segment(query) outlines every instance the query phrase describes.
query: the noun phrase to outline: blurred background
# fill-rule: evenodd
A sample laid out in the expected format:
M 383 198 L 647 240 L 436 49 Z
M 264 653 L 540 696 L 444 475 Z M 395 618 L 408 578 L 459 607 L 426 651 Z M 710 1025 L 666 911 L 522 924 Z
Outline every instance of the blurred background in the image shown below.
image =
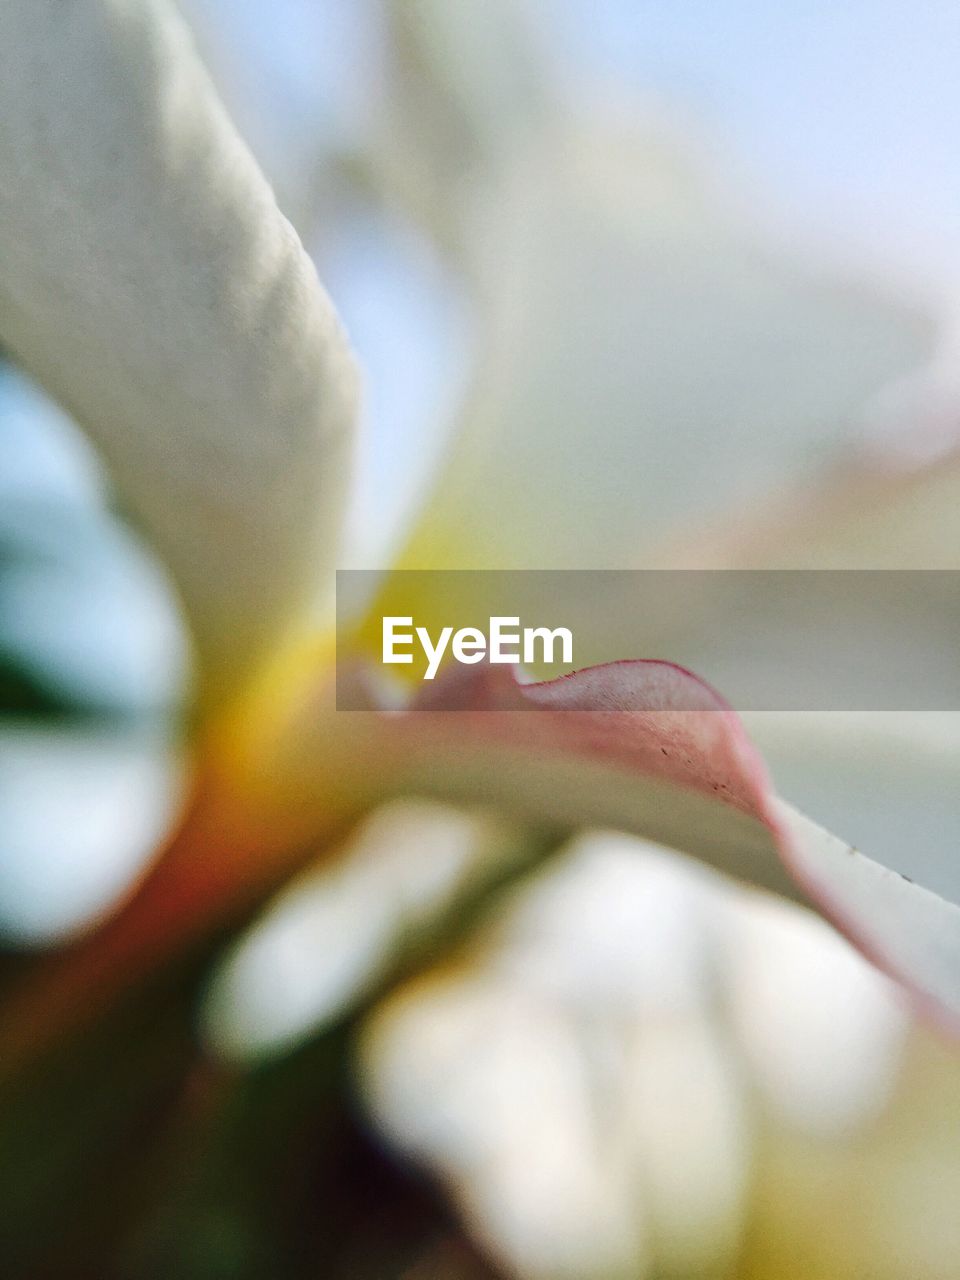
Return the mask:
M 960 379 L 956 357 L 960 263 L 960 9 L 944 0 L 817 3 L 702 0 L 184 0 L 182 6 L 236 122 L 263 166 L 345 320 L 365 372 L 364 426 L 343 566 L 542 568 L 707 566 L 960 568 Z M 960 1257 L 960 1055 L 914 1019 L 888 984 L 813 917 L 734 887 L 663 851 L 611 832 L 588 832 L 462 927 L 454 956 L 384 993 L 383 977 L 404 940 L 449 911 L 480 860 L 513 858 L 521 838 L 491 817 L 410 801 L 373 815 L 334 868 L 303 876 L 220 958 L 197 1017 L 212 1059 L 231 1072 L 302 1056 L 351 1011 L 347 1093 L 379 1161 L 353 1249 L 271 1271 L 237 1200 L 198 1219 L 169 1210 L 131 1251 L 123 1274 L 575 1278 L 707 1277 L 950 1280 Z M 67 417 L 10 364 L 0 364 L 0 928 L 8 952 L 48 947 L 98 921 L 131 883 L 173 821 L 184 793 L 192 663 L 173 590 L 117 504 L 96 458 Z M 783 794 L 872 855 L 940 891 L 960 897 L 960 717 L 953 714 L 758 714 L 749 722 Z M 162 1270 L 170 1237 L 196 1232 L 195 1269 Z M 327 1079 L 298 1072 L 290 1105 L 308 1115 Z M 418 1233 L 401 1187 L 417 1206 L 430 1189 L 447 1208 Z

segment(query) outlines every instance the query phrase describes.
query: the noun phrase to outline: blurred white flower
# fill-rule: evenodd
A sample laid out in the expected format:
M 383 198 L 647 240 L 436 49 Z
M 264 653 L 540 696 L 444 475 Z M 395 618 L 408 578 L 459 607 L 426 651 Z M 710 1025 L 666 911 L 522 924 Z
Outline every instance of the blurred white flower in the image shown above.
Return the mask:
M 290 882 L 258 923 L 229 950 L 207 995 L 203 1020 L 206 1039 L 216 1053 L 241 1060 L 286 1049 L 346 1014 L 402 956 L 404 949 L 472 884 L 502 872 L 523 848 L 523 836 L 508 824 L 427 801 L 403 800 L 379 809 L 355 829 L 348 842 L 318 868 L 308 870 Z
M 755 1097 L 764 1097 L 780 1123 L 819 1133 L 848 1133 L 876 1114 L 888 1097 L 907 1020 L 885 980 L 823 926 L 799 912 L 739 892 L 661 850 L 625 836 L 599 833 L 580 837 L 553 868 L 520 891 L 478 935 L 460 961 L 403 987 L 374 1014 L 362 1041 L 363 1081 L 375 1118 L 398 1146 L 426 1162 L 448 1182 L 476 1230 L 516 1276 L 535 1277 L 722 1274 L 735 1252 L 751 1178 Z

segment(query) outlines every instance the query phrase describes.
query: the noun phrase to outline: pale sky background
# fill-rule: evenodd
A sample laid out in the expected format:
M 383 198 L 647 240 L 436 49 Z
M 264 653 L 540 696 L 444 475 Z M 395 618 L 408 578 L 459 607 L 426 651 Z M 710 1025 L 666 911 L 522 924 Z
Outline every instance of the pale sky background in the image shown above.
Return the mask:
M 834 4 L 823 0 L 683 0 L 529 0 L 544 41 L 553 48 L 573 80 L 611 94 L 660 95 L 696 129 L 737 158 L 784 208 L 852 240 L 897 247 L 917 265 L 933 266 L 938 276 L 960 250 L 960 7 L 948 0 L 846 0 Z M 376 103 L 376 66 L 381 9 L 373 0 L 185 0 L 186 11 L 216 32 L 252 102 L 248 132 L 283 136 L 283 146 L 295 152 L 302 138 L 304 114 L 333 140 L 343 141 L 360 130 Z
M 573 72 L 638 90 L 656 90 L 690 113 L 690 119 L 737 155 L 783 208 L 834 234 L 906 255 L 913 264 L 958 278 L 960 239 L 960 7 L 948 0 L 840 0 L 776 0 L 685 0 L 681 5 L 660 0 L 565 0 L 564 4 L 540 0 L 542 10 L 550 15 Z

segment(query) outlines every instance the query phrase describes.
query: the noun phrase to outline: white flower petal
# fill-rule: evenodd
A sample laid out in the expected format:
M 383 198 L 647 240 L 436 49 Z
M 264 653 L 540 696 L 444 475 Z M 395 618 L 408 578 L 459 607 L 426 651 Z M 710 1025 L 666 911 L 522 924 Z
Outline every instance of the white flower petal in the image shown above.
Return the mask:
M 270 189 L 223 111 L 180 20 L 162 0 L 12 0 L 0 9 L 0 46 L 6 52 L 0 111 L 0 337 L 25 367 L 62 401 L 100 446 L 123 497 L 146 528 L 179 584 L 203 655 L 223 680 L 240 674 L 306 602 L 331 558 L 341 510 L 355 399 L 354 367 L 335 315 L 296 236 L 275 205 Z
M 666 145 L 625 136 L 597 121 L 540 138 L 482 194 L 473 228 L 474 274 L 482 283 L 484 344 L 460 439 L 404 561 L 404 567 L 597 568 L 657 564 L 663 543 L 697 521 L 752 500 L 830 460 L 853 433 L 872 395 L 932 355 L 932 326 L 897 301 L 827 275 L 774 242 L 761 243 L 736 211 Z
M 960 712 L 827 712 L 745 713 L 746 726 L 773 775 L 777 791 L 858 848 L 946 898 L 960 902 L 960 865 L 956 856 L 960 843 Z

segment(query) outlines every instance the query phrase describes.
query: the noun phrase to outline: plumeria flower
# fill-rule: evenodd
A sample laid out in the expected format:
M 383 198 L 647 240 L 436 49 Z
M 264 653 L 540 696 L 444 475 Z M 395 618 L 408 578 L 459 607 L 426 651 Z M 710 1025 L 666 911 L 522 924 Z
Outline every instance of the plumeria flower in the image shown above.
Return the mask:
M 941 1023 L 960 1018 L 960 908 L 851 848 L 778 796 L 744 726 L 716 691 L 681 666 L 630 656 L 547 683 L 523 683 L 514 671 L 476 667 L 389 711 L 376 700 L 364 639 L 392 596 L 390 572 L 338 668 L 369 696 L 365 710 L 337 711 L 330 598 L 357 414 L 357 371 L 347 340 L 307 255 L 217 98 L 180 19 L 162 2 L 14 0 L 0 12 L 0 48 L 15 52 L 0 87 L 0 167 L 17 178 L 0 189 L 0 340 L 90 434 L 119 492 L 174 581 L 197 652 L 198 686 L 191 794 L 172 832 L 110 919 L 70 948 L 35 961 L 10 989 L 0 1019 L 0 1057 L 12 1074 L 253 914 L 273 893 L 283 992 L 267 985 L 252 1007 L 271 1047 L 335 1020 L 417 958 L 417 939 L 445 945 L 466 899 L 483 900 L 585 828 L 626 833 L 639 860 L 664 846 L 783 899 L 811 906 Z M 396 564 L 400 569 L 652 566 L 680 546 L 699 518 L 782 485 L 803 459 L 825 457 L 836 427 L 885 384 L 908 374 L 929 351 L 929 330 L 896 303 L 851 292 L 763 249 L 667 152 L 614 132 L 600 145 L 568 123 L 545 125 L 496 163 L 491 197 L 478 216 L 472 275 L 491 282 L 487 306 L 488 377 L 476 381 L 464 428 Z M 691 1120 L 691 1141 L 737 1153 L 739 1097 L 700 1021 L 673 1012 L 670 1034 L 646 1040 L 632 1025 L 616 1039 L 600 1077 L 628 1107 L 631 1063 L 655 1063 L 648 1101 L 664 1078 L 687 1100 L 707 1078 L 717 1104 Z M 369 1074 L 372 1104 L 401 1143 L 449 1170 L 448 1132 L 423 1138 L 423 1102 L 385 1101 L 407 1034 L 388 1007 L 369 1035 L 386 1048 Z M 555 1168 L 579 1168 L 610 1217 L 608 1269 L 633 1265 L 646 1244 L 630 1235 L 631 1198 L 619 1202 L 588 1129 L 556 1133 Z M 227 956 L 206 1004 L 207 1038 L 227 1048 L 244 1040 L 244 1000 L 262 979 L 256 930 Z M 506 1103 L 501 1126 L 480 1134 L 457 1117 L 473 1174 L 464 1212 L 492 1232 L 514 1183 L 483 1174 L 485 1151 L 515 1123 Z M 473 996 L 498 1029 L 495 1071 L 512 1080 L 511 1037 L 527 1015 L 523 989 L 504 1012 L 504 983 L 481 978 Z M 565 1016 L 547 1025 L 558 1113 L 585 1089 Z M 504 1228 L 514 1266 L 535 1275 L 526 1220 Z M 668 1146 L 642 1096 L 630 1132 L 654 1149 Z M 645 1178 L 636 1143 L 624 1139 L 615 1163 L 627 1181 Z M 337 963 L 303 971 L 304 943 L 319 939 Z M 544 410 L 544 388 L 569 387 L 569 366 L 580 370 L 575 396 Z M 697 964 L 738 966 L 737 944 L 721 942 Z M 665 1201 L 676 1172 L 660 1161 L 651 1179 Z M 413 797 L 442 807 L 411 811 L 383 807 Z M 522 1180 L 516 1147 L 495 1165 Z M 316 862 L 323 879 L 281 887 Z M 502 964 L 511 924 L 489 951 Z M 444 600 L 424 598 L 425 617 L 442 611 Z M 559 1204 L 586 1193 L 557 1185 Z M 610 1008 L 622 1014 L 623 992 L 607 992 Z M 704 1063 L 685 1083 L 677 1064 Z M 675 1001 L 697 1000 L 678 978 Z M 534 403 L 543 420 L 519 430 Z

